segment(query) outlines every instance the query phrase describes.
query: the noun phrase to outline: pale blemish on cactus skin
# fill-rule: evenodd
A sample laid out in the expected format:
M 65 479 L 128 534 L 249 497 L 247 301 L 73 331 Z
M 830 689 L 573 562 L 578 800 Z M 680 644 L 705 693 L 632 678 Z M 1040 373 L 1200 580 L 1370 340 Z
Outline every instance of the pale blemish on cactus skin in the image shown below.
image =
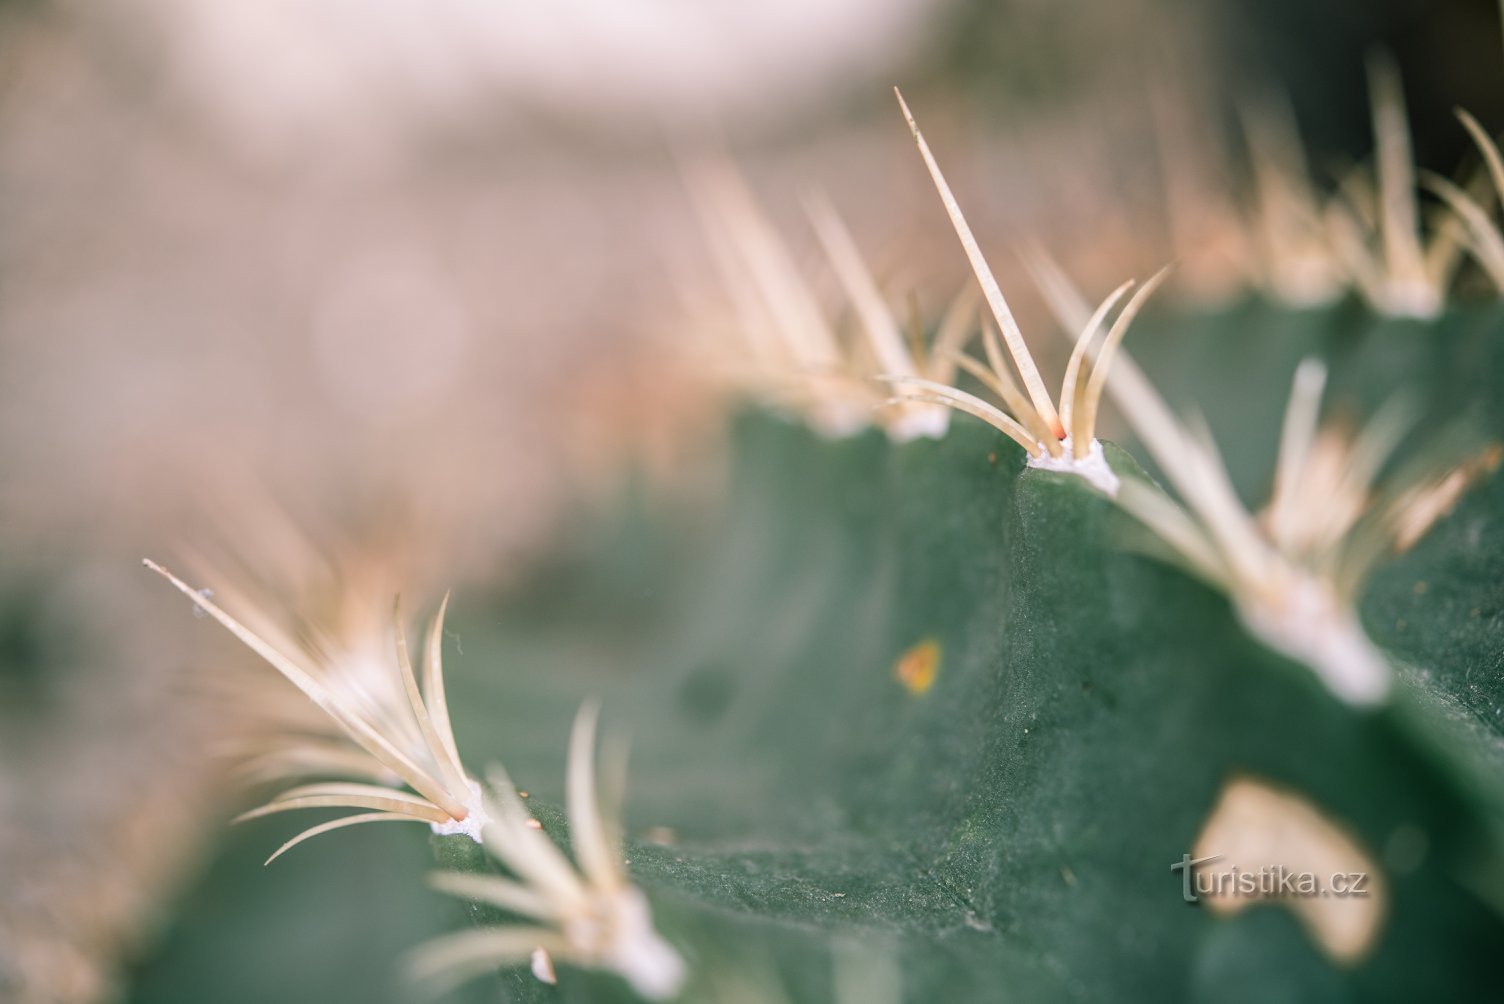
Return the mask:
M 1224 786 L 1191 851 L 1191 858 L 1202 862 L 1188 879 L 1196 900 L 1217 915 L 1234 916 L 1253 906 L 1274 903 L 1291 910 L 1317 947 L 1335 963 L 1350 967 L 1363 959 L 1378 942 L 1388 915 L 1389 899 L 1388 883 L 1376 860 L 1348 830 L 1303 796 L 1252 777 L 1235 777 Z

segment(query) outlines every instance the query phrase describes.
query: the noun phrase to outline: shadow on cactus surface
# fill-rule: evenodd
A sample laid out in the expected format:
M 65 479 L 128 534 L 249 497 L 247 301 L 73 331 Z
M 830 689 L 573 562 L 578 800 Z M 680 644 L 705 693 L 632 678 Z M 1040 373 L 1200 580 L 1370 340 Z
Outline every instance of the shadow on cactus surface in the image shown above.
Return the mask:
M 892 1000 L 1199 1000 L 1488 998 L 1497 993 L 1497 954 L 1504 940 L 1504 476 L 1485 479 L 1412 551 L 1380 567 L 1359 605 L 1365 627 L 1401 668 L 1393 698 L 1378 711 L 1358 711 L 1332 696 L 1309 671 L 1250 640 L 1224 597 L 1132 548 L 1136 525 L 1079 479 L 1023 467 L 1023 451 L 980 423 L 958 418 L 945 438 L 894 445 L 876 431 L 834 442 L 768 414 L 744 413 L 733 425 L 727 498 L 713 505 L 645 504 L 641 485 L 589 516 L 523 586 L 499 597 L 457 596 L 447 656 L 455 727 L 469 762 L 504 761 L 548 833 L 563 835 L 563 736 L 583 694 L 601 697 L 606 725 L 630 736 L 632 755 L 626 817 L 631 875 L 651 894 L 659 927 L 691 963 L 684 1000 L 863 1001 L 862 972 L 890 972 Z M 239 832 L 185 903 L 160 955 L 136 974 L 137 1002 L 286 1000 L 409 1001 L 419 994 L 400 979 L 398 956 L 459 914 L 420 882 L 432 858 L 413 832 L 354 832 L 296 849 L 263 872 L 259 863 L 286 830 L 265 819 Z M 1251 303 L 1216 316 L 1143 319 L 1134 350 L 1171 398 L 1203 401 L 1245 497 L 1260 497 L 1270 478 L 1281 388 L 1306 354 L 1331 359 L 1336 398 L 1370 407 L 1401 384 L 1422 394 L 1428 413 L 1503 435 L 1504 313 L 1458 309 L 1431 323 L 1377 321 L 1349 306 L 1297 313 Z M 1307 801 L 1353 836 L 1385 887 L 1373 943 L 1354 960 L 1336 962 L 1289 906 L 1265 903 L 1226 917 L 1184 901 L 1176 865 L 1194 846 L 1226 783 L 1253 776 Z M 451 1000 L 634 1000 L 619 979 L 560 967 L 557 987 L 536 982 L 523 967 L 461 988 Z M 926 687 L 895 667 L 924 643 L 939 656 Z M 1135 461 L 1109 445 L 1114 470 L 1134 477 Z

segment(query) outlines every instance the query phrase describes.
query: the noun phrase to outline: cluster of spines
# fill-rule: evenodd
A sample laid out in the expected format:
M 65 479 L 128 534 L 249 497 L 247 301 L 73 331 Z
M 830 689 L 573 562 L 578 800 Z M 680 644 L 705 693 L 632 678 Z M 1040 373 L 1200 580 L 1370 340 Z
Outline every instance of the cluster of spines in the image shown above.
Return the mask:
M 311 653 L 284 651 L 158 563 L 145 562 L 306 695 L 346 738 L 348 759 L 315 759 L 317 773 L 339 777 L 341 764 L 354 761 L 344 778 L 296 786 L 238 818 L 243 820 L 302 809 L 351 809 L 356 813 L 310 827 L 282 845 L 267 863 L 304 841 L 335 829 L 377 821 L 427 822 L 435 834 L 479 842 L 516 877 L 436 878 L 440 890 L 487 902 L 527 919 L 527 923 L 475 931 L 437 942 L 420 953 L 415 968 L 434 981 L 460 979 L 499 965 L 532 962 L 535 972 L 551 978 L 554 960 L 617 972 L 646 998 L 672 998 L 684 979 L 684 962 L 654 928 L 646 899 L 626 875 L 618 816 L 625 757 L 614 757 L 613 794 L 604 808 L 596 787 L 596 709 L 588 703 L 579 714 L 571 737 L 566 787 L 574 861 L 560 851 L 524 807 L 504 769 L 492 768 L 489 790 L 469 775 L 460 759 L 443 684 L 442 641 L 447 596 L 429 626 L 422 683 L 414 672 L 399 609 L 394 615 L 392 658 L 382 668 L 400 681 L 401 701 L 373 700 L 381 679 L 353 680 L 335 654 L 324 653 L 318 663 L 308 662 Z M 395 784 L 371 783 L 384 770 Z M 275 620 L 267 611 L 257 611 L 259 621 Z
M 1077 333 L 1057 402 L 1052 400 L 1022 331 L 944 174 L 901 94 L 899 105 L 995 323 L 980 325 L 985 363 L 957 350 L 950 356 L 954 364 L 997 398 L 997 404 L 952 383 L 906 371 L 869 373 L 895 390 L 886 403 L 938 405 L 982 418 L 1025 450 L 1028 466 L 1076 475 L 1108 495 L 1160 537 L 1177 561 L 1229 594 L 1245 625 L 1265 643 L 1311 666 L 1337 695 L 1356 704 L 1374 704 L 1388 695 L 1389 666 L 1360 629 L 1352 607 L 1367 570 L 1383 554 L 1407 547 L 1444 512 L 1481 466 L 1461 458 L 1408 469 L 1405 482 L 1380 499 L 1375 490 L 1376 476 L 1405 429 L 1393 408 L 1383 410 L 1357 435 L 1317 425 L 1326 369 L 1313 359 L 1301 365 L 1287 411 L 1274 497 L 1262 515 L 1253 515 L 1237 495 L 1205 422 L 1178 419 L 1120 345 L 1129 325 L 1168 272 L 1163 270 L 1137 288 L 1102 337 L 1103 326 L 1136 283 L 1124 283 L 1091 310 L 1059 267 L 1038 251 L 1027 262 L 1063 327 Z M 1427 179 L 1456 214 L 1438 228 L 1429 246 L 1420 244 L 1403 108 L 1393 74 L 1380 66 L 1373 72 L 1378 143 L 1376 212 L 1365 220 L 1354 181 L 1326 214 L 1328 231 L 1348 233 L 1345 267 L 1377 307 L 1396 313 L 1423 315 L 1433 312 L 1458 248 L 1467 247 L 1487 266 L 1496 256 L 1504 266 L 1504 246 L 1484 207 L 1454 184 Z M 1125 482 L 1107 464 L 1095 431 L 1102 393 L 1114 395 L 1124 416 L 1168 477 L 1180 500 L 1148 481 Z M 816 219 L 839 267 L 855 260 L 855 249 L 827 212 Z M 1462 120 L 1477 141 L 1496 184 L 1504 191 L 1504 161 L 1477 122 L 1464 114 Z M 854 297 L 876 317 L 880 299 L 870 282 Z M 1358 235 L 1367 226 L 1379 248 L 1360 262 L 1368 244 Z
M 1295 307 L 1320 306 L 1353 292 L 1378 314 L 1426 319 L 1440 315 L 1468 257 L 1497 292 L 1504 293 L 1504 234 L 1492 211 L 1504 188 L 1504 168 L 1495 142 L 1470 114 L 1459 109 L 1457 115 L 1482 156 L 1482 168 L 1460 182 L 1416 168 L 1399 73 L 1389 58 L 1375 54 L 1368 66 L 1374 153 L 1370 161 L 1342 171 L 1329 194 L 1314 180 L 1289 104 L 1271 93 L 1244 105 L 1241 115 L 1253 195 L 1246 208 L 1237 209 L 1226 194 L 1205 190 L 1198 210 L 1223 224 L 1216 231 L 1230 237 L 1233 282 Z M 1184 196 L 1166 198 L 1179 256 L 1195 261 L 1202 252 L 1187 222 L 1174 219 L 1186 213 Z M 1162 136 L 1163 156 L 1170 161 L 1189 152 Z M 1427 191 L 1438 201 L 1426 206 L 1418 196 Z

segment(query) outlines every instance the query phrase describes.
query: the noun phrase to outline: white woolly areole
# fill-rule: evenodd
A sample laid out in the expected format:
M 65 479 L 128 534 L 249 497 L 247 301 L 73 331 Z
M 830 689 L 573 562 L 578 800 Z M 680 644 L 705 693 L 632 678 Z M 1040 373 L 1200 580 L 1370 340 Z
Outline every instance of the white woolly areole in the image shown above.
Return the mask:
M 1273 602 L 1243 599 L 1238 602 L 1239 616 L 1249 631 L 1273 649 L 1312 668 L 1333 693 L 1354 706 L 1375 706 L 1387 699 L 1392 679 L 1391 667 L 1363 631 L 1350 607 L 1338 601 L 1328 588 L 1314 578 L 1298 579 Z
M 1111 498 L 1116 498 L 1121 482 L 1106 460 L 1101 440 L 1093 439 L 1087 457 L 1079 461 L 1074 456 L 1071 437 L 1067 436 L 1060 444 L 1065 448 L 1061 457 L 1052 456 L 1042 444 L 1040 456 L 1029 456 L 1027 466 L 1031 468 L 1075 475 L 1081 478 Z
M 836 399 L 815 401 L 805 413 L 806 422 L 821 436 L 827 439 L 841 440 L 859 435 L 872 426 L 869 408 Z
M 636 886 L 625 886 L 611 896 L 607 926 L 606 943 L 598 946 L 603 965 L 617 972 L 643 997 L 652 1000 L 664 1000 L 676 997 L 686 977 L 685 963 L 679 954 L 654 928 L 647 899 Z M 572 940 L 584 932 L 572 931 L 566 925 L 566 936 Z
M 1384 284 L 1380 293 L 1382 309 L 1392 316 L 1425 320 L 1433 319 L 1440 314 L 1445 304 L 1442 292 L 1430 282 L 1413 280 L 1407 281 L 1390 280 Z
M 942 405 L 912 404 L 896 415 L 886 423 L 886 431 L 891 440 L 898 444 L 924 438 L 943 439 L 948 430 L 951 411 Z
M 443 823 L 430 823 L 432 832 L 437 835 L 466 835 L 479 844 L 483 842 L 482 832 L 491 821 L 484 807 L 484 800 L 481 788 L 477 782 L 467 779 L 467 786 L 472 796 L 464 802 L 467 813 L 465 820 L 451 819 Z

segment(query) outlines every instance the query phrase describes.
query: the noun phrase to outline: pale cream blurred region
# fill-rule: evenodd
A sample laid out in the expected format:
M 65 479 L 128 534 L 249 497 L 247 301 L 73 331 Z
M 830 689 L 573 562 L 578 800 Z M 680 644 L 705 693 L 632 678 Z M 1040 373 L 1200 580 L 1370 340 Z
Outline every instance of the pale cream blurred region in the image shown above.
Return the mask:
M 5 114 L 4 321 L 11 387 L 5 428 L 33 432 L 9 447 L 44 476 L 7 479 L 6 508 L 51 519 L 61 493 L 128 510 L 160 503 L 151 486 L 193 465 L 225 458 L 295 483 L 328 480 L 330 462 L 420 475 L 436 454 L 470 451 L 456 465 L 513 472 L 501 493 L 526 491 L 527 469 L 550 451 L 518 448 L 549 433 L 567 378 L 631 330 L 694 235 L 667 146 L 683 129 L 810 116 L 861 79 L 893 75 L 917 42 L 933 0 L 819 4 L 408 4 L 327 2 L 202 3 L 52 4 L 8 28 Z M 498 501 L 471 492 L 469 504 L 490 512 Z
M 793 194 L 805 185 L 829 190 L 882 279 L 916 287 L 936 310 L 965 274 L 889 92 L 903 81 L 981 229 L 1051 238 L 1090 282 L 1150 269 L 1136 217 L 1152 216 L 1154 200 L 1108 179 L 1144 171 L 1143 98 L 1113 103 L 1144 57 L 1113 58 L 1102 42 L 1155 4 L 1140 0 L 1086 20 L 1088 85 L 1039 117 L 984 134 L 945 76 L 944 46 L 959 14 L 947 0 L 713 2 L 302 0 L 0 1 L 0 586 L 70 644 L 27 693 L 0 690 L 0 998 L 26 1001 L 107 999 L 114 966 L 146 948 L 141 933 L 218 812 L 219 768 L 205 755 L 207 724 L 180 700 L 184 672 L 241 659 L 228 642 L 195 652 L 188 608 L 137 564 L 213 535 L 256 553 L 255 495 L 271 497 L 308 526 L 343 526 L 345 538 L 392 541 L 391 562 L 421 590 L 503 581 L 549 531 L 561 500 L 585 482 L 604 483 L 640 450 L 671 465 L 690 431 L 714 425 L 714 407 L 663 350 L 695 338 L 682 319 L 719 296 L 678 165 L 701 151 L 734 152 L 802 254 L 812 246 Z M 1017 8 L 1069 39 L 1051 4 L 1028 0 Z M 1184 52 L 1168 26 L 1156 32 L 1155 53 Z M 1114 217 L 1087 190 L 1128 207 Z
M 473 118 L 479 106 L 503 125 L 530 111 L 544 111 L 597 131 L 636 133 L 656 122 L 712 117 L 771 122 L 889 72 L 915 51 L 942 0 L 768 0 L 755 4 L 669 0 L 615 4 L 594 0 L 519 3 L 476 0 L 431 5 L 340 0 L 199 3 L 192 0 L 167 0 L 149 5 L 164 11 L 175 53 L 174 66 L 243 142 L 284 155 L 293 147 L 359 140 L 392 141 L 384 127 L 395 117 L 441 123 L 450 116 Z

